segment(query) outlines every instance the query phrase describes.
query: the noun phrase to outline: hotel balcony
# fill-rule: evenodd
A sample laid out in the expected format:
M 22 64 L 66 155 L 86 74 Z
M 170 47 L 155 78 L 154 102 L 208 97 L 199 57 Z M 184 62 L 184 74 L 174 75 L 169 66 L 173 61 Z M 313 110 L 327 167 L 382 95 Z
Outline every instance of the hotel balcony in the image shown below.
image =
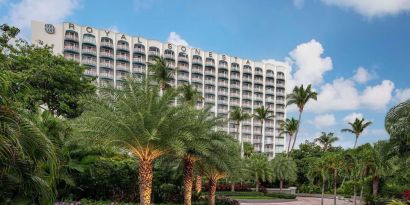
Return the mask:
M 124 71 L 129 72 L 129 66 L 123 65 L 117 65 L 116 68 L 116 70 L 120 71 Z
M 244 67 L 243 69 L 243 73 L 250 74 L 252 74 L 252 69 L 248 67 Z
M 88 43 L 86 44 L 96 45 L 96 41 L 95 38 L 91 38 L 87 37 L 82 39 L 82 43 Z
M 263 101 L 263 97 L 255 95 L 254 94 L 254 99 L 253 97 L 254 101 Z
M 251 83 L 252 82 L 252 78 L 250 77 L 243 77 L 242 80 L 244 82 L 250 82 Z
M 157 51 L 149 51 L 148 55 L 149 53 L 149 56 L 159 57 L 160 55 L 161 54 Z
M 218 68 L 224 69 L 228 69 L 228 65 L 224 63 L 220 63 L 218 66 Z
M 273 134 L 273 131 L 269 131 L 265 130 L 265 136 L 273 136 L 274 132 Z
M 266 75 L 267 78 L 274 78 L 274 74 L 271 72 L 267 72 Z
M 263 80 L 259 78 L 255 78 L 254 81 L 255 84 L 263 84 Z
M 242 129 L 242 133 L 249 134 L 251 134 L 252 130 L 251 132 L 251 129 Z
M 277 79 L 285 79 L 285 75 L 283 74 L 277 74 Z
M 113 69 L 114 68 L 114 64 L 112 63 L 100 62 L 100 67 L 103 68 Z
M 205 66 L 211 67 L 215 67 L 215 63 L 211 61 L 206 61 L 205 64 Z
M 218 81 L 218 86 L 221 87 L 228 87 L 228 83 L 224 81 Z
M 207 84 L 214 85 L 215 84 L 215 80 L 210 80 L 206 79 L 205 82 Z
M 113 73 L 101 72 L 100 73 L 99 77 L 109 79 L 111 79 L 111 81 L 114 77 Z
M 88 49 L 82 49 L 82 54 L 86 54 L 96 56 L 96 50 Z
M 239 73 L 239 67 L 237 66 L 231 66 L 231 71 L 238 71 Z
M 207 70 L 205 71 L 205 75 L 214 76 L 215 76 L 215 71 L 211 71 Z
M 113 59 L 114 58 L 114 54 L 113 53 L 105 52 L 100 52 L 100 57 L 110 58 Z
M 275 144 L 278 145 L 284 145 L 285 143 L 285 142 L 284 138 L 276 138 L 275 140 Z
M 189 66 L 187 65 L 178 65 L 178 70 L 181 71 L 189 72 Z
M 97 76 L 97 71 L 96 73 L 95 69 L 87 69 L 84 71 L 84 75 L 91 76 Z
M 266 89 L 265 92 L 265 94 L 268 94 L 273 95 L 274 94 L 274 90 L 272 89 Z
M 231 92 L 230 95 L 232 97 L 240 98 L 240 93 L 238 92 Z
M 276 111 L 277 112 L 284 113 L 285 111 L 285 109 L 283 108 L 278 108 L 277 106 Z
M 192 60 L 192 64 L 201 65 L 202 67 L 202 59 L 194 58 Z
M 164 54 L 164 58 L 170 60 L 175 60 L 175 58 L 174 54 Z
M 64 58 L 66 58 L 68 60 L 72 60 L 77 62 L 81 61 L 80 60 L 79 56 L 65 55 L 64 54 Z
M 212 93 L 212 95 L 215 91 L 215 89 L 207 88 L 205 88 L 205 93 Z
M 228 91 L 226 90 L 218 90 L 218 95 L 228 96 Z
M 261 70 L 255 70 L 255 75 L 263 76 L 263 71 Z
M 267 102 L 273 103 L 274 100 L 273 97 L 266 97 L 265 100 Z
M 240 89 L 240 85 L 236 84 L 230 84 L 230 88 L 236 89 Z
M 261 130 L 260 128 L 254 128 L 253 133 L 255 135 L 262 135 Z
M 205 103 L 213 103 L 211 104 L 215 103 L 215 98 L 205 97 Z
M 226 73 L 218 73 L 218 77 L 225 78 L 227 79 L 228 78 L 228 74 Z
M 146 55 L 145 54 L 145 49 L 143 48 L 134 48 L 133 53 L 140 54 Z
M 126 61 L 129 62 L 129 58 L 130 59 L 128 55 L 117 55 L 116 58 L 118 60 Z
M 244 120 L 242 123 L 242 125 L 251 125 L 251 120 Z
M 79 47 L 75 46 L 65 45 L 64 47 L 64 51 L 68 51 L 72 52 L 79 53 Z
M 262 93 L 263 91 L 263 89 L 261 88 L 254 88 L 254 92 Z
M 116 78 L 116 80 L 122 81 L 126 79 L 127 76 L 125 75 L 117 75 Z
M 117 50 L 119 50 L 129 52 L 129 46 L 124 44 L 119 44 L 121 45 L 117 45 Z
M 133 73 L 136 73 L 145 74 L 146 70 L 145 72 L 145 68 L 133 67 L 132 71 L 133 69 Z
M 285 92 L 283 91 L 276 90 L 276 95 L 279 96 L 285 96 Z
M 178 56 L 178 61 L 184 62 L 188 63 L 189 61 L 189 60 L 188 56 Z
M 237 128 L 231 127 L 230 126 L 229 132 L 233 134 L 236 134 L 237 132 Z
M 284 88 L 285 87 L 285 83 L 283 82 L 277 82 L 276 86 L 277 84 L 277 87 L 281 87 Z
M 197 83 L 201 83 L 202 85 L 203 79 L 201 78 L 191 78 L 191 81 Z
M 64 39 L 66 40 L 75 41 L 73 42 L 78 42 L 79 41 L 79 37 L 74 35 L 65 35 Z
M 177 78 L 178 80 L 189 81 L 189 76 L 187 75 L 178 75 Z
M 235 106 L 239 107 L 240 106 L 240 102 L 238 101 L 232 101 L 231 99 L 230 104 L 231 106 Z M 231 94 L 231 96 L 232 96 L 232 95 Z
M 252 86 L 247 86 L 243 85 L 242 88 L 242 90 L 251 91 L 252 91 Z
M 250 102 L 242 102 L 242 106 L 247 107 L 252 107 L 252 103 Z M 251 98 L 246 98 L 243 94 L 243 99 L 249 99 Z
M 227 105 L 228 104 L 228 100 L 220 100 L 219 98 L 218 103 L 219 104 Z M 219 113 L 219 108 L 218 111 Z
M 201 68 L 196 67 L 192 67 L 191 71 L 193 72 L 191 73 L 202 74 L 203 74 L 203 69 Z
M 267 121 L 265 124 L 265 127 L 272 128 L 274 127 L 274 123 L 272 122 L 268 123 Z
M 96 60 L 89 60 L 85 59 L 87 60 L 82 60 L 81 63 L 85 65 L 94 66 L 98 65 L 97 64 Z
M 112 50 L 113 46 L 113 43 L 112 42 L 108 42 L 104 41 L 100 43 L 100 47 L 102 47 L 111 48 Z
M 231 80 L 238 80 L 239 81 L 240 80 L 240 76 L 239 75 L 231 74 L 230 77 Z
M 284 99 L 276 99 L 276 103 L 279 104 L 284 104 L 285 103 Z
M 133 58 L 133 63 L 136 63 L 145 65 L 146 62 L 145 59 L 141 58 Z

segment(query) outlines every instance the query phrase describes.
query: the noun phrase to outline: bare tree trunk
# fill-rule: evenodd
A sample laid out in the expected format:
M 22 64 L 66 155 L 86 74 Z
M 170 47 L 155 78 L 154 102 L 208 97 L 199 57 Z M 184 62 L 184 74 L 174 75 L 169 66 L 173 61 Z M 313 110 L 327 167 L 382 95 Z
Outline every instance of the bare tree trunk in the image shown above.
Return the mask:
M 201 191 L 202 185 L 201 176 L 199 175 L 196 176 L 196 180 L 195 189 L 197 194 L 199 194 Z
M 356 180 L 354 176 L 353 186 L 354 192 L 353 194 L 355 195 L 353 197 L 354 205 L 356 205 Z
M 280 190 L 282 193 L 283 185 L 283 180 L 280 180 Z
M 235 190 L 235 183 L 231 183 L 231 192 L 234 192 Z
M 364 188 L 363 184 L 363 182 L 361 186 L 360 199 L 360 204 L 363 204 L 363 186 Z
M 184 180 L 183 184 L 184 188 L 184 205 L 191 205 L 192 192 L 193 180 L 193 170 L 194 162 L 191 158 L 187 157 L 184 160 L 184 169 L 183 174 Z
M 380 177 L 377 176 L 373 177 L 372 184 L 372 189 L 373 195 L 375 198 L 378 194 L 379 184 L 380 180 L 379 182 L 379 178 Z
M 140 184 L 139 182 L 140 198 L 140 204 L 143 205 L 150 205 L 151 203 L 152 183 L 153 175 L 152 164 L 152 160 L 140 160 L 139 165 L 139 176 Z
M 337 190 L 337 170 L 335 170 L 334 173 L 334 205 L 336 205 Z
M 256 190 L 254 191 L 258 192 L 259 191 L 260 183 L 258 179 L 256 182 Z
M 325 181 L 322 181 L 322 185 L 321 196 L 321 205 L 323 205 L 324 201 L 324 197 L 325 185 Z
M 301 122 L 301 117 L 303 110 L 300 110 L 299 114 L 298 121 L 297 129 L 294 136 L 294 139 L 291 150 L 289 151 L 292 151 L 294 149 L 295 143 L 297 139 L 297 134 L 298 136 L 299 129 Z
M 217 180 L 214 178 L 210 178 L 209 181 L 209 205 L 215 205 L 215 198 L 216 192 Z

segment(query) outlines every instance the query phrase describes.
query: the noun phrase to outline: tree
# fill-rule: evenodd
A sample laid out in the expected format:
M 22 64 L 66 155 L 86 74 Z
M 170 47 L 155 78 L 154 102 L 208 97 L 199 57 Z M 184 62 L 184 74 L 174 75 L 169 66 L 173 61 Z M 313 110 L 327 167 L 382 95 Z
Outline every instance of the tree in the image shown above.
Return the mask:
M 257 107 L 255 111 L 256 113 L 252 116 L 255 118 L 261 121 L 261 125 L 262 145 L 262 152 L 264 152 L 265 146 L 265 136 L 264 132 L 265 126 L 265 122 L 266 120 L 270 120 L 274 118 L 274 116 L 270 110 L 269 112 L 269 108 L 264 108 L 266 107 L 262 106 L 258 108 Z
M 178 90 L 180 93 L 179 98 L 182 103 L 189 106 L 194 107 L 195 103 L 196 103 L 203 98 L 201 95 L 192 85 L 188 84 L 184 84 L 178 88 Z
M 211 154 L 203 158 L 198 162 L 199 168 L 203 176 L 205 176 L 209 181 L 209 205 L 215 205 L 215 201 L 216 189 L 218 180 L 229 176 L 229 174 L 235 172 L 238 164 L 237 162 L 240 161 L 239 154 L 239 148 L 237 143 L 228 135 L 222 132 L 216 132 L 212 134 L 212 135 L 225 140 L 223 143 L 217 142 L 212 143 L 210 152 Z
M 255 182 L 256 186 L 256 187 L 255 191 L 259 191 L 259 187 L 261 182 L 266 181 L 272 181 L 273 177 L 272 171 L 272 167 L 269 162 L 267 156 L 263 154 L 255 154 L 244 160 L 245 164 L 244 171 L 251 180 Z
M 332 147 L 332 143 L 336 142 L 338 139 L 335 135 L 334 137 L 334 133 L 330 132 L 328 133 L 322 132 L 320 137 L 316 138 L 314 141 L 314 142 L 318 142 L 322 147 L 323 151 L 327 151 Z
M 162 95 L 159 94 L 159 87 L 151 84 L 147 81 L 140 82 L 135 79 L 127 79 L 124 83 L 124 88 L 121 90 L 110 88 L 102 88 L 97 96 L 92 96 L 85 99 L 84 103 L 87 109 L 79 119 L 74 122 L 74 126 L 83 134 L 95 142 L 99 141 L 113 144 L 133 155 L 139 161 L 139 175 L 140 203 L 144 205 L 151 204 L 152 183 L 153 173 L 152 169 L 154 160 L 161 156 L 183 149 L 182 137 L 190 137 L 192 125 L 191 121 L 193 113 L 188 110 L 179 107 L 169 106 L 178 94 L 172 89 L 170 89 Z
M 387 132 L 388 132 L 390 136 L 390 140 L 393 145 L 393 149 L 398 155 L 402 157 L 409 156 L 410 152 L 410 99 L 397 105 L 390 109 L 385 118 L 385 128 Z
M 235 121 L 236 123 L 237 131 L 238 135 L 237 139 L 239 142 L 241 146 L 241 155 L 242 159 L 244 155 L 243 147 L 243 143 L 242 136 L 240 130 L 242 121 L 244 121 L 252 117 L 247 113 L 246 112 L 245 113 L 241 107 L 234 107 L 234 108 L 230 113 L 230 120 Z
M 151 77 L 159 84 L 160 88 L 160 95 L 163 95 L 164 90 L 165 90 L 171 87 L 172 86 L 168 83 L 172 80 L 172 69 L 168 66 L 166 61 L 165 58 L 161 57 L 156 57 L 153 62 L 148 65 L 150 71 L 152 72 Z
M 312 90 L 310 83 L 305 89 L 303 85 L 294 87 L 293 92 L 287 95 L 287 106 L 294 104 L 298 107 L 299 111 L 299 115 L 298 120 L 297 129 L 295 133 L 293 144 L 291 150 L 294 148 L 298 133 L 301 122 L 301 116 L 306 104 L 311 100 L 317 100 L 317 93 L 313 91 Z
M 357 141 L 359 137 L 362 133 L 368 126 L 372 124 L 372 122 L 365 122 L 365 120 L 363 117 L 362 119 L 356 118 L 354 122 L 353 123 L 351 122 L 347 123 L 349 124 L 351 128 L 345 128 L 340 131 L 345 132 L 349 132 L 354 134 L 355 136 L 355 141 L 353 149 L 355 149 L 357 144 Z
M 280 190 L 282 190 L 284 181 L 285 182 L 292 182 L 296 180 L 297 178 L 297 168 L 296 163 L 292 160 L 294 159 L 284 157 L 280 155 L 278 156 L 277 156 L 271 161 L 272 171 L 274 178 L 280 182 Z
M 255 153 L 254 148 L 252 144 L 248 142 L 244 142 L 243 144 L 244 148 L 244 156 L 245 158 L 249 158 L 251 156 Z
M 323 159 L 326 165 L 326 167 L 329 173 L 333 178 L 333 183 L 334 201 L 334 205 L 336 205 L 337 189 L 337 181 L 340 171 L 344 169 L 345 164 L 344 163 L 344 159 L 342 153 L 328 152 L 323 156 Z
M 297 130 L 298 128 L 298 121 L 292 117 L 291 119 L 287 118 L 284 122 L 283 121 L 280 125 L 282 132 L 281 130 L 280 135 L 285 134 L 286 134 L 289 136 L 289 140 L 287 150 L 287 155 L 288 157 L 291 150 L 288 149 L 290 149 L 290 145 L 292 141 L 293 136 Z
M 51 47 L 30 45 L 26 42 L 20 39 L 13 43 L 8 42 L 18 34 L 18 29 L 2 24 L 1 29 L 3 33 L 0 44 L 0 51 L 8 51 L 6 52 L 0 52 L 0 68 L 1 72 L 13 73 L 9 76 L 13 88 L 21 99 L 19 101 L 27 103 L 27 108 L 34 110 L 40 105 L 49 110 L 55 115 L 71 118 L 79 116 L 83 109 L 79 103 L 79 99 L 82 95 L 95 93 L 95 87 L 91 82 L 93 79 L 82 77 L 85 67 L 76 62 L 66 59 L 60 55 L 53 55 Z M 24 88 L 30 87 L 29 91 Z M 25 89 L 23 93 L 21 89 Z
M 309 180 L 313 183 L 316 181 L 318 181 L 321 186 L 321 205 L 323 205 L 324 201 L 325 184 L 329 177 L 328 175 L 325 161 L 321 158 L 319 158 L 312 162 L 309 166 L 309 170 L 307 174 Z

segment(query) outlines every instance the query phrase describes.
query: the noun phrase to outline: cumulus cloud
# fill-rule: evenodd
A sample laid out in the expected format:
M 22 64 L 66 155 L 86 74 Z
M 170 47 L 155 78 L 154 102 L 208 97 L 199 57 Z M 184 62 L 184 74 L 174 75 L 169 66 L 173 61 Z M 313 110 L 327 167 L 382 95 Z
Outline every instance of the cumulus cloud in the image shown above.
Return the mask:
M 393 15 L 401 13 L 410 11 L 410 0 L 320 0 L 326 4 L 354 10 L 356 12 L 362 15 L 370 18 L 375 17 L 379 17 L 389 15 Z
M 371 87 L 373 86 L 366 87 L 360 99 L 364 107 L 367 107 L 373 109 L 378 109 L 385 108 L 386 105 L 391 101 L 392 97 L 392 92 L 394 88 L 394 84 L 392 81 L 388 80 L 383 80 L 381 84 Z
M 167 42 L 177 45 L 186 46 L 188 47 L 189 45 L 187 41 L 183 39 L 180 35 L 175 32 L 170 32 L 169 36 L 168 37 Z
M 311 123 L 317 127 L 318 128 L 320 128 L 332 126 L 336 124 L 336 119 L 334 115 L 332 114 L 323 114 L 325 115 L 321 115 L 315 116 L 315 117 Z
M 398 102 L 403 102 L 410 99 L 410 88 L 405 88 L 407 89 L 396 89 L 395 91 L 395 95 L 394 99 Z
M 75 9 L 79 7 L 79 0 L 23 0 L 17 3 L 11 3 L 9 12 L 4 16 L 2 17 L 4 21 L 8 22 L 12 25 L 19 27 L 22 31 L 23 37 L 27 38 L 27 32 L 29 32 L 30 25 L 32 20 L 36 20 L 43 21 L 49 23 L 60 23 L 73 13 Z
M 351 123 L 355 121 L 356 118 L 361 119 L 363 119 L 363 115 L 362 113 L 358 113 L 355 112 L 351 113 L 343 118 L 343 121 L 346 123 L 351 122 Z
M 324 49 L 320 42 L 314 40 L 314 39 L 306 43 L 303 43 L 299 45 L 293 50 L 289 54 L 290 58 L 290 62 L 296 67 L 296 69 L 293 75 L 293 80 L 295 84 L 310 84 L 317 85 L 323 82 L 323 74 L 333 69 L 331 57 L 322 57 L 323 52 L 324 54 Z
M 374 78 L 375 78 L 375 74 L 374 73 L 370 73 L 369 71 L 362 67 L 359 67 L 356 71 L 354 76 L 353 77 L 353 78 L 356 82 L 364 84 L 365 83 Z

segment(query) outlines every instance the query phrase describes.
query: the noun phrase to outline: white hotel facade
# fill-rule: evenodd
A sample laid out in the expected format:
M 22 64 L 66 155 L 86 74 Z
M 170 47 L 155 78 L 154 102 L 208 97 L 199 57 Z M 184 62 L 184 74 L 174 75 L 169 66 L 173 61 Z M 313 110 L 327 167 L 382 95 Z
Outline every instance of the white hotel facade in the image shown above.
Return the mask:
M 201 103 L 197 103 L 197 107 L 212 106 L 212 112 L 216 115 L 225 117 L 229 120 L 229 112 L 234 106 L 239 106 L 252 115 L 255 109 L 263 105 L 271 110 L 275 115 L 274 119 L 265 122 L 265 127 L 261 130 L 261 122 L 255 118 L 243 122 L 240 131 L 243 141 L 253 144 L 256 151 L 267 153 L 270 158 L 274 157 L 276 153 L 281 153 L 285 151 L 285 136 L 279 136 L 280 131 L 279 124 L 286 119 L 286 83 L 288 68 L 282 64 L 274 64 L 258 62 L 208 51 L 156 41 L 107 30 L 101 30 L 86 26 L 82 26 L 72 23 L 66 23 L 55 25 L 32 21 L 32 42 L 53 45 L 54 53 L 63 55 L 68 59 L 72 59 L 88 67 L 83 75 L 96 77 L 97 85 L 105 85 L 109 84 L 121 88 L 123 80 L 126 76 L 132 76 L 142 78 L 148 75 L 148 68 L 147 63 L 157 56 L 162 56 L 166 59 L 169 66 L 174 72 L 174 80 L 170 83 L 176 86 L 186 83 L 192 84 L 204 97 Z M 227 122 L 225 126 L 218 128 L 237 136 L 235 122 Z

